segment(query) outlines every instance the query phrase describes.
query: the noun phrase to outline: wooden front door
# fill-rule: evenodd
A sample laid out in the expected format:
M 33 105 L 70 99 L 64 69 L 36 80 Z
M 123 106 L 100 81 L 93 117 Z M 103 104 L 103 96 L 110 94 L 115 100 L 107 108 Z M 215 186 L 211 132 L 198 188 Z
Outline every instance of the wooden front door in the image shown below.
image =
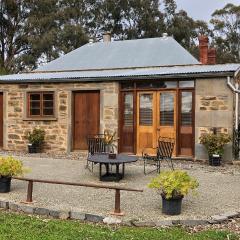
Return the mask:
M 0 93 L 0 147 L 3 147 L 3 93 Z
M 137 154 L 141 154 L 143 150 L 145 152 L 151 154 L 155 154 L 157 145 L 157 141 L 160 136 L 165 137 L 176 138 L 176 95 L 175 91 L 153 91 L 149 92 L 139 92 L 137 99 Z
M 98 91 L 83 91 L 81 92 L 75 92 L 74 95 L 74 114 L 73 123 L 74 127 L 73 134 L 73 149 L 76 150 L 87 150 L 87 136 L 90 135 L 98 134 L 99 132 L 100 118 L 100 92 Z

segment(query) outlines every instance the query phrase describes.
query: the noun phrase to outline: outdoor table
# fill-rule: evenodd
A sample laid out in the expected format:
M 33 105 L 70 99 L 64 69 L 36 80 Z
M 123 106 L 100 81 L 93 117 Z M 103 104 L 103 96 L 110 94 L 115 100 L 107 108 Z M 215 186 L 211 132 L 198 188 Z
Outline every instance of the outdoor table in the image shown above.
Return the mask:
M 139 159 L 138 158 L 137 156 L 133 156 L 121 154 L 117 154 L 116 157 L 116 159 L 110 159 L 108 154 L 95 154 L 88 157 L 88 161 L 92 162 L 95 164 L 99 164 L 99 175 L 100 181 L 121 181 L 119 180 L 123 179 L 125 170 L 125 164 L 128 163 L 135 162 Z M 115 172 L 111 171 L 110 170 L 110 165 L 114 165 L 116 166 L 116 170 Z M 104 174 L 102 174 L 102 165 L 105 165 L 106 169 L 106 173 Z M 120 173 L 120 166 L 122 163 L 122 170 Z

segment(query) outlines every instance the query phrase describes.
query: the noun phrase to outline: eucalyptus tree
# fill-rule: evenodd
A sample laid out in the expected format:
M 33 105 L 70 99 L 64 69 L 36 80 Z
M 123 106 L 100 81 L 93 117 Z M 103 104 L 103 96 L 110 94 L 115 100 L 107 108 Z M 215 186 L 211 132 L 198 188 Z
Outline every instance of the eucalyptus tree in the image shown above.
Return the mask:
M 214 43 L 217 49 L 217 58 L 220 63 L 233 62 L 240 62 L 240 5 L 228 4 L 223 8 L 215 11 L 212 15 L 211 23 L 213 26 L 214 39 Z

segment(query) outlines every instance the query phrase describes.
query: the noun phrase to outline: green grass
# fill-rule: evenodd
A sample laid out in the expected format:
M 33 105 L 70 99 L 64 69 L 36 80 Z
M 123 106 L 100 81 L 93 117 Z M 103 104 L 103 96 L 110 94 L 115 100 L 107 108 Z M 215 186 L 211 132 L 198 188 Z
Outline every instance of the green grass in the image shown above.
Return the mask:
M 232 240 L 236 240 L 240 238 L 233 234 L 229 234 L 229 232 L 219 231 L 208 231 L 192 234 L 187 233 L 187 231 L 182 228 L 160 229 L 124 227 L 118 228 L 81 223 L 76 221 L 65 220 L 46 220 L 39 218 L 16 214 L 12 214 L 4 212 L 0 212 L 0 240 L 20 240 L 24 239 L 35 240 L 78 240 L 83 239 L 106 240 L 114 239 L 115 240 L 136 240 L 134 239 L 149 240 L 155 239 L 162 240 L 180 240 L 178 239 L 187 240 L 223 240 L 227 239 Z

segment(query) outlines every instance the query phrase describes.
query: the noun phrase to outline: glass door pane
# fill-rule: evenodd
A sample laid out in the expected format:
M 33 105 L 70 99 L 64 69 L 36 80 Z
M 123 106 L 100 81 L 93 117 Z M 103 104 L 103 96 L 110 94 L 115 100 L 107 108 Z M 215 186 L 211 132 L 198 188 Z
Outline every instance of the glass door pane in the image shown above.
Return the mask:
M 184 126 L 192 126 L 192 92 L 182 92 L 181 99 L 181 125 Z
M 125 127 L 132 127 L 133 125 L 133 93 L 125 93 L 124 98 L 124 112 L 123 123 Z
M 140 94 L 139 103 L 139 125 L 144 126 L 152 126 L 153 122 L 153 94 Z
M 174 126 L 174 93 L 167 92 L 164 92 L 160 93 L 160 126 Z

